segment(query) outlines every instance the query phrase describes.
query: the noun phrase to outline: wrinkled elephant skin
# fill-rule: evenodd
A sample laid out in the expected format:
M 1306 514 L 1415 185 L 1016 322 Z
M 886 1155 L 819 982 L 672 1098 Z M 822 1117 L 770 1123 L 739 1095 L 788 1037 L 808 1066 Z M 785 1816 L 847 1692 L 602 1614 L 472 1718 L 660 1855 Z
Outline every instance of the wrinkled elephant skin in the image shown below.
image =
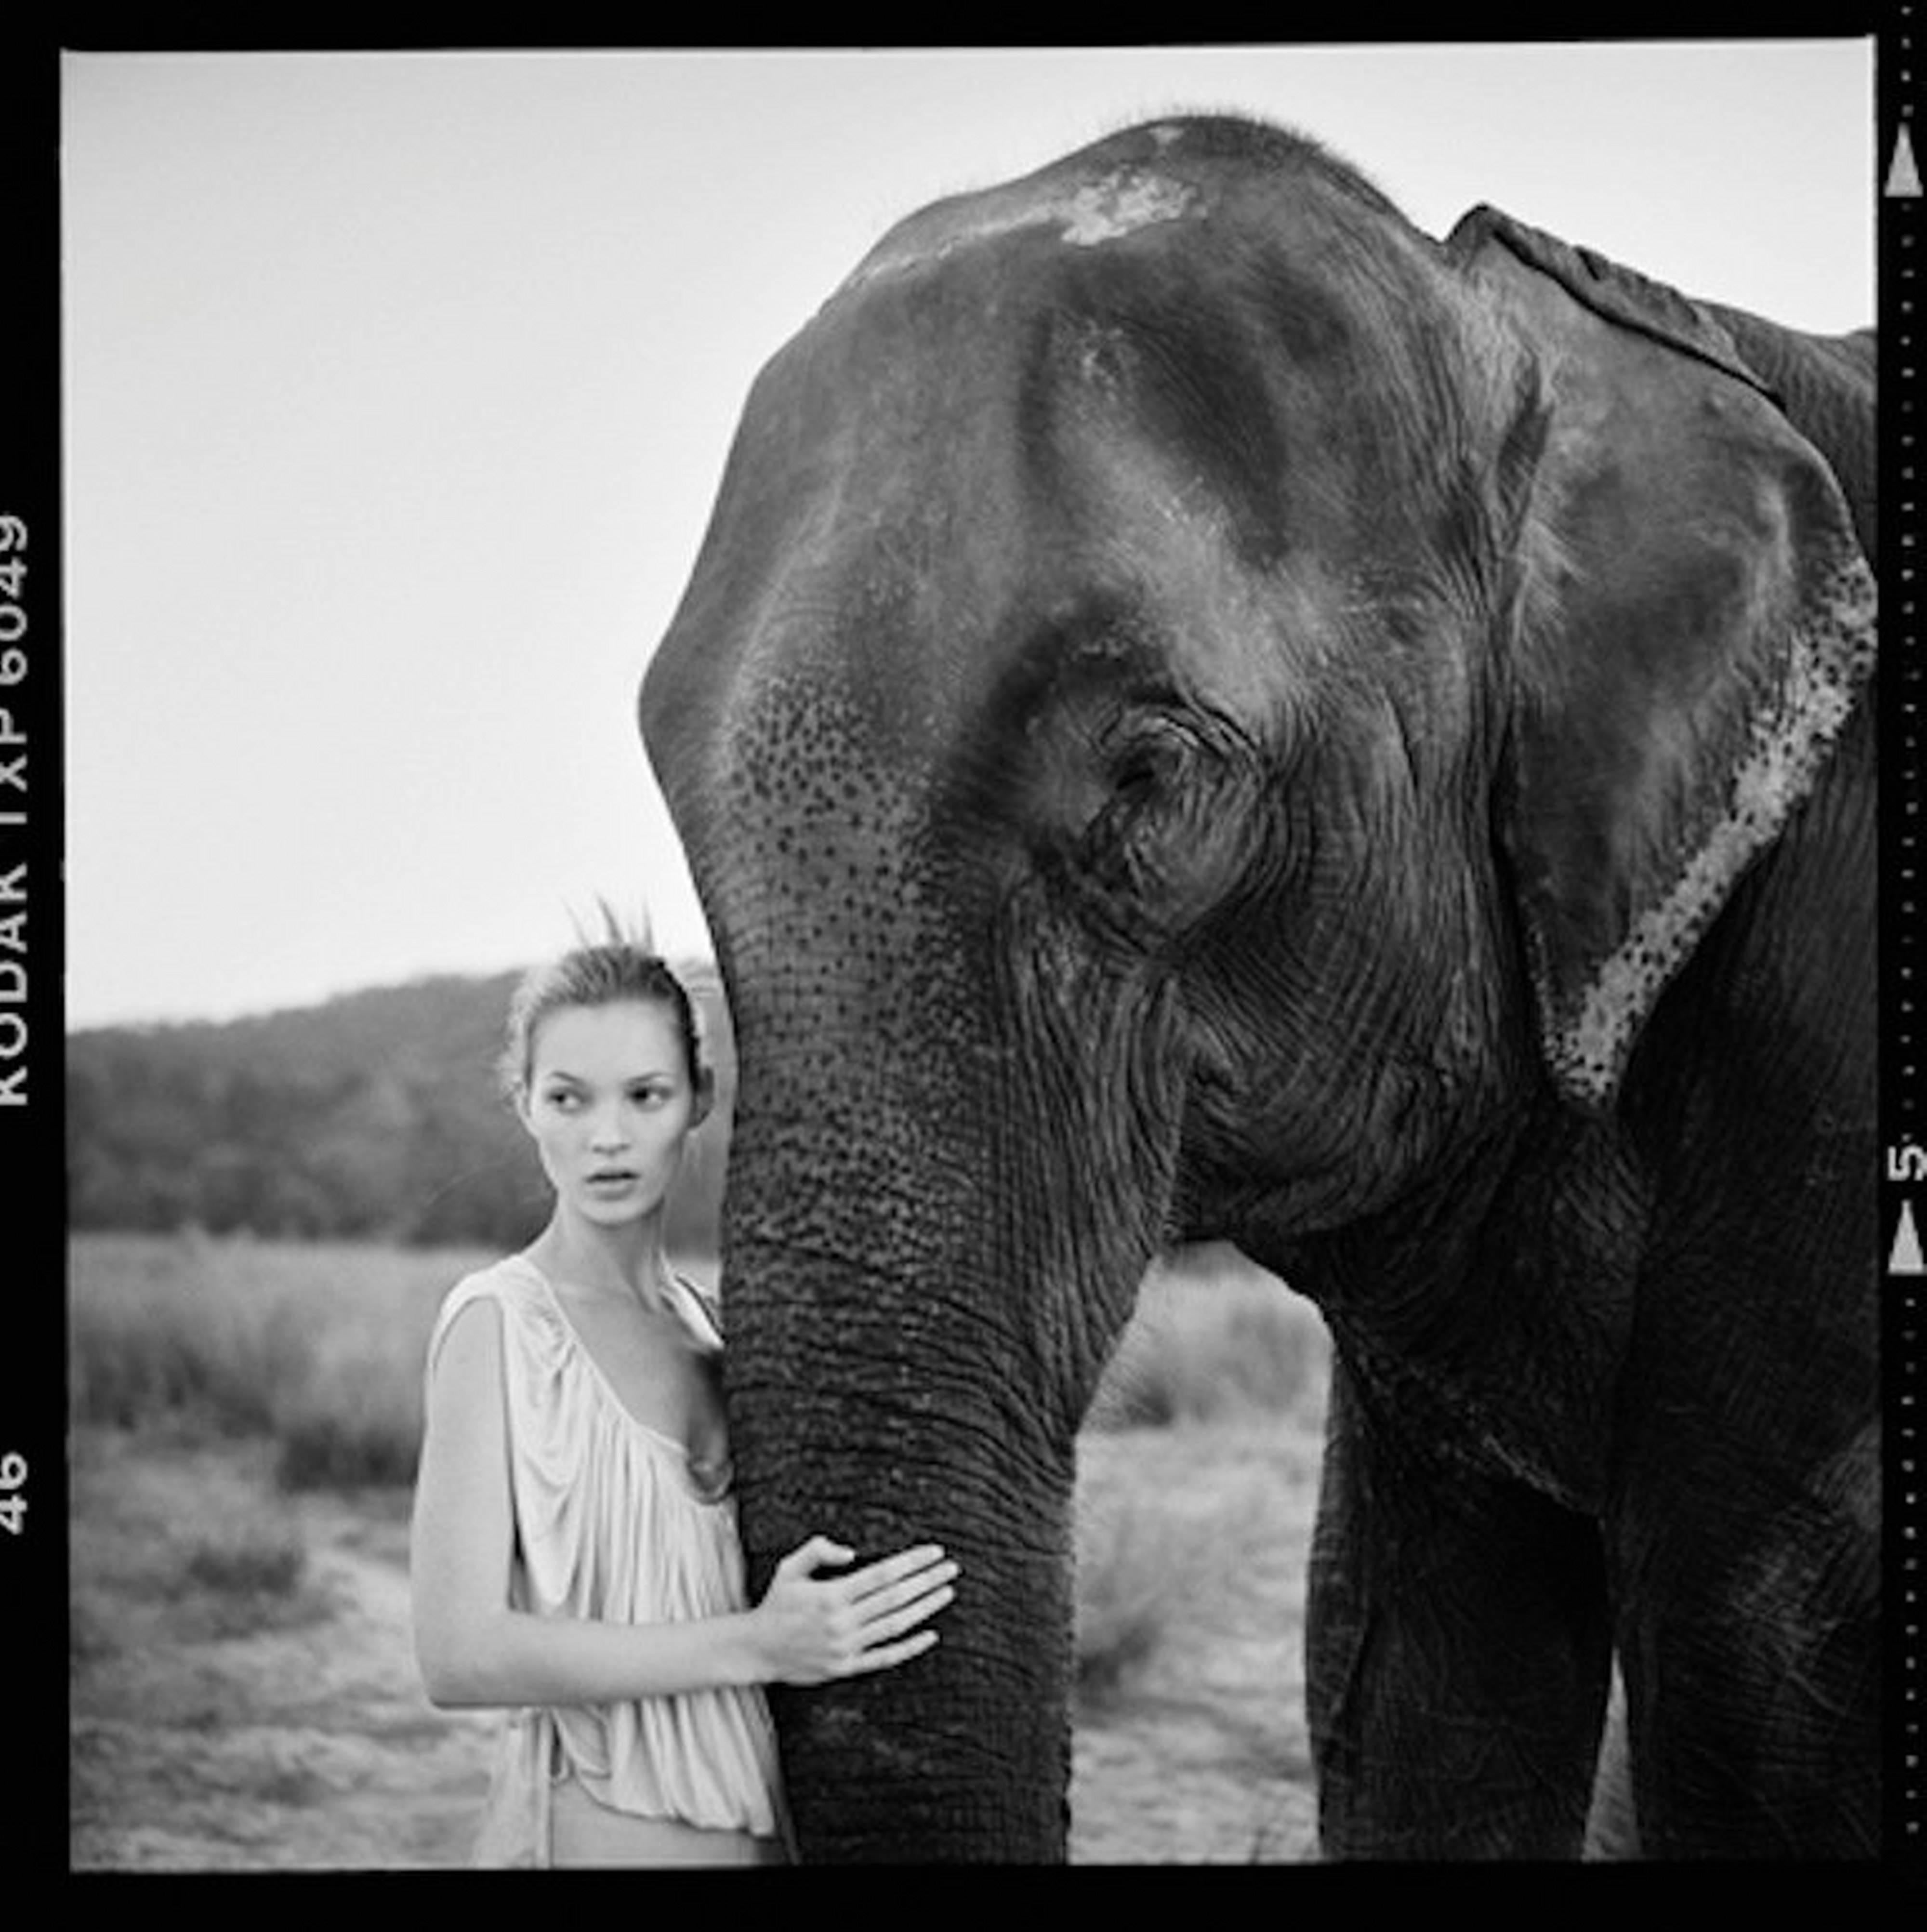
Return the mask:
M 1687 298 L 1482 208 L 1439 244 L 1310 142 L 1244 123 L 1200 118 L 1131 130 L 1009 185 L 935 205 L 894 229 L 757 380 L 685 597 L 646 678 L 642 724 L 715 932 L 742 1058 L 723 1262 L 742 1520 L 754 1576 L 818 1529 L 878 1552 L 934 1537 L 964 1566 L 938 1646 L 901 1671 L 778 1700 L 799 1840 L 809 1858 L 1054 1859 L 1065 1851 L 1074 1432 L 1150 1258 L 1170 1239 L 1229 1239 L 1321 1307 L 1337 1364 L 1308 1606 L 1308 1681 L 1324 1851 L 1332 1857 L 1577 1856 L 1614 1661 L 1624 1682 L 1630 1803 L 1649 1854 L 1856 1855 L 1875 1845 L 1878 1804 L 1874 1088 L 1872 337 L 1823 343 Z

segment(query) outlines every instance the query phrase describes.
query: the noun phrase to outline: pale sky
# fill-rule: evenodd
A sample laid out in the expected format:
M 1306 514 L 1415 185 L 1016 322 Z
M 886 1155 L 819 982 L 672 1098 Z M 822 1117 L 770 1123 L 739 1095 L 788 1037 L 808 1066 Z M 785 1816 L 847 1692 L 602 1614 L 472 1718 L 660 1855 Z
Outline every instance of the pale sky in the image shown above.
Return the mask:
M 490 972 L 560 949 L 599 898 L 654 916 L 658 942 L 681 953 L 708 944 L 634 724 L 635 688 L 682 592 L 748 385 L 891 222 L 939 195 L 1023 173 L 1125 122 L 1191 108 L 1281 120 L 1333 146 L 1436 236 L 1481 200 L 1693 292 L 1827 332 L 1872 322 L 1875 195 L 1870 41 L 916 52 L 75 55 L 64 62 L 69 1024 L 235 1016 L 436 971 Z

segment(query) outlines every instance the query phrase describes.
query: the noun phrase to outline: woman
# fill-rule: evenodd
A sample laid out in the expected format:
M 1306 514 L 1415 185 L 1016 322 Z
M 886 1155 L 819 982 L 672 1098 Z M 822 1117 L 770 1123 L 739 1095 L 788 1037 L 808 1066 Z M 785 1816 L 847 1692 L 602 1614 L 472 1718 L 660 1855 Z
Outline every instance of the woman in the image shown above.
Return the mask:
M 926 1621 L 952 1599 L 958 1565 L 928 1546 L 838 1576 L 854 1552 L 818 1535 L 783 1560 L 760 1604 L 747 1606 L 718 1379 L 721 1340 L 702 1296 L 665 1263 L 664 1211 L 687 1138 L 712 1104 L 688 993 L 658 958 L 624 942 L 583 946 L 523 982 L 511 1011 L 504 1078 L 555 1192 L 553 1217 L 529 1248 L 461 1281 L 445 1300 L 430 1342 L 425 1436 L 415 1502 L 411 1561 L 417 1653 L 431 1700 L 440 1706 L 508 1706 L 476 1858 L 486 1864 L 735 1864 L 781 1859 L 785 1832 L 764 1683 L 806 1684 L 903 1664 L 937 1640 Z

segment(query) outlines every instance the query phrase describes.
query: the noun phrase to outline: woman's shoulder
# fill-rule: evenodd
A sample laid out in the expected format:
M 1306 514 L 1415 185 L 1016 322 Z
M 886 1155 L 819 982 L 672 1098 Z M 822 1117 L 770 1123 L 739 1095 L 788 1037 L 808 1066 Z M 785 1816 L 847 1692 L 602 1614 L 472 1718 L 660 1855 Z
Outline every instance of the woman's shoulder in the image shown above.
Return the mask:
M 443 1296 L 430 1333 L 428 1353 L 431 1364 L 450 1328 L 463 1312 L 479 1302 L 493 1305 L 505 1316 L 519 1314 L 528 1307 L 541 1286 L 531 1266 L 519 1255 L 505 1257 L 462 1276 Z
M 541 1277 L 524 1254 L 517 1253 L 505 1256 L 462 1276 L 444 1296 L 442 1305 L 445 1309 L 452 1304 L 466 1305 L 479 1297 L 488 1297 L 506 1302 L 520 1303 L 539 1292 Z

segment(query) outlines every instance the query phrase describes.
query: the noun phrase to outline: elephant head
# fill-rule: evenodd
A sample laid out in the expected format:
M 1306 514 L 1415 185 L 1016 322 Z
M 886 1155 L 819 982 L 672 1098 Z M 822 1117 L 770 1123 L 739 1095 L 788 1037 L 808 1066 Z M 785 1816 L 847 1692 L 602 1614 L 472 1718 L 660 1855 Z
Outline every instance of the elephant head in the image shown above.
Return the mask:
M 724 1234 L 729 1398 L 752 1575 L 820 1528 L 875 1552 L 934 1538 L 961 1559 L 961 1591 L 934 1650 L 898 1672 L 778 1699 L 785 1767 L 805 1856 L 1047 1859 L 1065 1850 L 1074 1436 L 1151 1256 L 1172 1238 L 1229 1238 L 1316 1295 L 1334 1238 L 1448 1225 L 1548 1104 L 1580 1119 L 1610 1109 L 1647 1016 L 1744 872 L 1812 786 L 1871 650 L 1871 580 L 1832 475 L 1701 310 L 1607 316 L 1528 232 L 1487 217 L 1441 247 L 1313 143 L 1247 124 L 1200 118 L 1128 130 L 1011 184 L 937 203 L 893 229 L 756 381 L 691 581 L 645 680 L 642 725 L 716 937 L 742 1062 Z

